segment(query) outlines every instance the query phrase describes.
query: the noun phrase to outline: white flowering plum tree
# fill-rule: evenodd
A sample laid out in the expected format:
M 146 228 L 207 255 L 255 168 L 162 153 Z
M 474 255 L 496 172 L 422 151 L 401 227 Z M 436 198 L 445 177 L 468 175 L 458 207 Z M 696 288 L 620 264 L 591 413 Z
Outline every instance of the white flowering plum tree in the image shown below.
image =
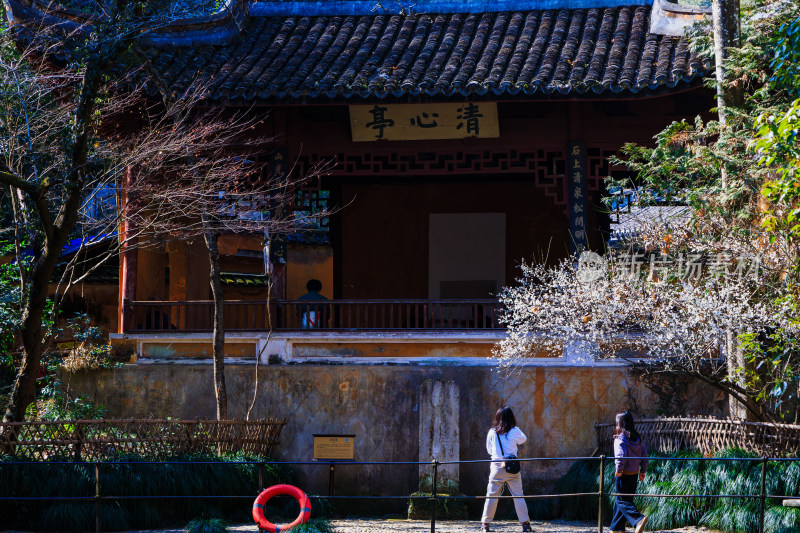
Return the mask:
M 741 243 L 730 240 L 726 251 L 680 252 L 666 253 L 664 249 L 638 253 L 631 251 L 601 256 L 588 251 L 552 266 L 525 263 L 518 286 L 506 287 L 500 297 L 507 310 L 503 317 L 509 329 L 506 338 L 498 344 L 495 354 L 501 367 L 510 368 L 523 364 L 530 355 L 544 349 L 552 351 L 562 350 L 568 345 L 579 345 L 584 356 L 579 362 L 589 365 L 598 360 L 617 360 L 627 362 L 651 374 L 689 375 L 723 391 L 732 399 L 731 411 L 735 416 L 764 420 L 781 418 L 775 409 L 782 403 L 763 401 L 774 392 L 783 397 L 787 391 L 780 386 L 797 373 L 795 360 L 774 365 L 748 360 L 748 353 L 753 357 L 759 339 L 765 339 L 777 332 L 790 337 L 798 333 L 792 307 L 776 296 L 782 284 L 780 253 L 773 246 L 760 255 L 733 255 Z M 758 366 L 758 373 L 747 370 Z

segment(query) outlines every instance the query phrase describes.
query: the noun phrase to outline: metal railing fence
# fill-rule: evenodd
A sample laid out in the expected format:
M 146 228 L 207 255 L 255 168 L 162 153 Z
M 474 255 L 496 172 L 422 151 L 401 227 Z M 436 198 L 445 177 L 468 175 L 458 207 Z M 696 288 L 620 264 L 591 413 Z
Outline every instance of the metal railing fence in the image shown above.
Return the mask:
M 494 496 L 480 495 L 460 495 L 438 494 L 438 469 L 444 465 L 482 464 L 494 462 L 490 459 L 479 460 L 415 462 L 411 461 L 291 461 L 227 461 L 223 462 L 207 461 L 113 461 L 112 465 L 216 465 L 220 466 L 253 465 L 258 466 L 258 488 L 250 495 L 229 495 L 221 494 L 199 495 L 107 495 L 102 493 L 101 478 L 101 469 L 106 462 L 78 463 L 71 461 L 56 461 L 36 462 L 14 461 L 0 462 L 0 469 L 22 465 L 29 466 L 76 465 L 94 465 L 95 488 L 94 495 L 86 496 L 0 496 L 0 502 L 11 501 L 95 502 L 95 532 L 101 533 L 101 503 L 106 501 L 177 499 L 228 500 L 236 499 L 252 500 L 264 489 L 265 467 L 269 465 L 326 467 L 330 473 L 329 492 L 327 496 L 309 495 L 310 499 L 327 500 L 423 500 L 431 503 L 430 533 L 435 533 L 437 502 L 452 500 L 470 501 L 492 499 L 544 499 L 598 496 L 597 532 L 604 533 L 604 496 L 634 496 L 640 498 L 757 499 L 759 503 L 759 533 L 764 533 L 764 521 L 767 499 L 800 499 L 800 495 L 783 495 L 767 494 L 767 465 L 771 462 L 799 462 L 799 457 L 768 457 L 752 458 L 730 457 L 648 457 L 650 462 L 667 461 L 689 462 L 693 461 L 758 463 L 760 467 L 759 494 L 671 494 L 649 493 L 623 494 L 605 490 L 605 465 L 615 458 L 602 455 L 598 457 L 549 457 L 519 458 L 520 463 L 566 461 L 597 461 L 599 465 L 599 476 L 598 491 L 589 492 L 540 494 L 519 496 L 505 495 Z M 431 469 L 431 494 L 413 495 L 334 495 L 333 477 L 336 467 L 384 466 L 388 467 L 429 465 Z M 638 456 L 631 459 L 643 459 Z

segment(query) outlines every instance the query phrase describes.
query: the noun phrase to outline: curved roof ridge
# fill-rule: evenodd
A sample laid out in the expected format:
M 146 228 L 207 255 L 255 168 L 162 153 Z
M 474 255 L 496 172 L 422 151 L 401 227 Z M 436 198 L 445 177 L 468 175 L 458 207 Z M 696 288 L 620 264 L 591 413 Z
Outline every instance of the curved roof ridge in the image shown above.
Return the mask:
M 254 0 L 250 7 L 250 13 L 256 16 L 319 15 L 330 15 L 411 14 L 436 14 L 513 12 L 537 10 L 568 9 L 580 9 L 631 6 L 651 6 L 654 0 L 402 0 L 396 0 L 384 4 L 371 0 Z

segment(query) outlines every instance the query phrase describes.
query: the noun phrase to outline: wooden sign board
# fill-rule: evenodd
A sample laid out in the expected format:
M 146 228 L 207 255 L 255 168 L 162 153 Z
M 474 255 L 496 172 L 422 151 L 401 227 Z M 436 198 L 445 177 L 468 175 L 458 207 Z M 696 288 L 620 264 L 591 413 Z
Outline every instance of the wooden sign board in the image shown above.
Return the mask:
M 314 460 L 354 460 L 354 447 L 355 435 L 320 435 L 314 434 Z
M 350 105 L 349 110 L 353 142 L 361 142 L 381 140 L 410 140 L 455 139 L 470 137 L 491 138 L 499 137 L 499 126 L 496 102 L 459 103 L 391 104 L 361 105 Z

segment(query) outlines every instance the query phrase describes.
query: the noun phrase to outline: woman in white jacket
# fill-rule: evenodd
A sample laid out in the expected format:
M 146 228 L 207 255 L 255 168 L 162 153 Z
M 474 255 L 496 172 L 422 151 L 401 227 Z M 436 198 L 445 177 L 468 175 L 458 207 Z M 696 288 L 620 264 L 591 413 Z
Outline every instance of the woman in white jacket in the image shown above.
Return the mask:
M 489 523 L 494 517 L 498 501 L 497 497 L 501 494 L 504 484 L 507 484 L 512 496 L 523 496 L 521 474 L 518 472 L 514 474 L 508 473 L 505 468 L 504 456 L 517 455 L 517 447 L 526 441 L 527 437 L 517 426 L 513 411 L 505 405 L 496 411 L 493 426 L 489 429 L 486 441 L 487 451 L 492 459 L 485 503 L 482 518 L 482 530 L 490 531 Z M 513 498 L 518 519 L 522 525 L 522 531 L 531 531 L 526 501 L 522 498 Z

